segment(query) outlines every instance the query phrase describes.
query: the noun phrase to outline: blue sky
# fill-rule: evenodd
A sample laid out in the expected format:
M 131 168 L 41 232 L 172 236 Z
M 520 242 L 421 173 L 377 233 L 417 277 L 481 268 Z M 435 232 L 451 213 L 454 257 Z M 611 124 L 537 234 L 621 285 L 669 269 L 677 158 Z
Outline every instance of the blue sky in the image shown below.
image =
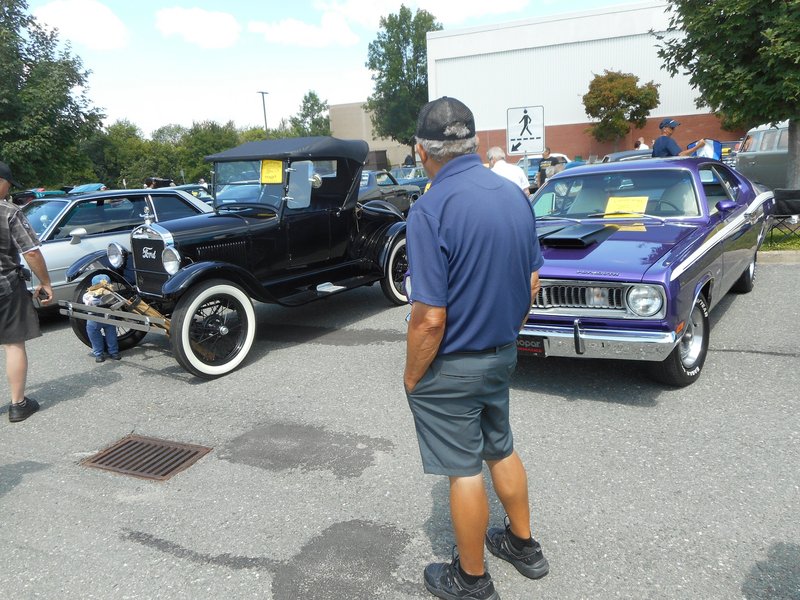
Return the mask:
M 88 93 L 94 105 L 107 114 L 106 125 L 123 118 L 135 123 L 147 137 L 157 127 L 173 123 L 189 126 L 196 121 L 234 122 L 238 126 L 263 125 L 264 119 L 260 91 L 266 91 L 267 122 L 271 128 L 298 111 L 304 94 L 311 89 L 330 104 L 364 101 L 372 91 L 371 73 L 365 67 L 368 44 L 376 38 L 380 16 L 398 12 L 401 0 L 314 0 L 310 1 L 242 0 L 211 1 L 203 0 L 28 0 L 30 10 L 42 23 L 59 29 L 61 41 L 67 41 L 89 70 Z M 406 7 L 428 9 L 446 29 L 472 27 L 631 3 L 637 0 L 405 0 Z

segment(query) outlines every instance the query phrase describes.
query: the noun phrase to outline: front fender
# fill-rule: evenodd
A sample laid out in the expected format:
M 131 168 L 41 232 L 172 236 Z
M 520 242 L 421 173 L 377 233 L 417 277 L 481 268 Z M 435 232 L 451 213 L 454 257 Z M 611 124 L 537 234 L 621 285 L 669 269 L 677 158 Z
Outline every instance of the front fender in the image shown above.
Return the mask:
M 118 269 L 113 268 L 109 262 L 106 250 L 98 250 L 75 261 L 66 271 L 66 280 L 70 282 L 80 277 L 88 271 L 101 268 L 115 272 L 120 273 Z
M 260 301 L 274 301 L 271 297 L 266 295 L 263 286 L 253 276 L 249 271 L 235 265 L 220 261 L 210 261 L 194 263 L 182 269 L 168 280 L 162 287 L 162 292 L 165 297 L 176 297 L 182 295 L 190 287 L 203 280 L 215 278 L 227 279 L 239 284 L 252 297 Z
M 383 242 L 378 257 L 378 261 L 383 271 L 386 272 L 391 248 L 398 237 L 405 236 L 406 232 L 406 222 L 402 221 L 394 224 L 386 230 Z

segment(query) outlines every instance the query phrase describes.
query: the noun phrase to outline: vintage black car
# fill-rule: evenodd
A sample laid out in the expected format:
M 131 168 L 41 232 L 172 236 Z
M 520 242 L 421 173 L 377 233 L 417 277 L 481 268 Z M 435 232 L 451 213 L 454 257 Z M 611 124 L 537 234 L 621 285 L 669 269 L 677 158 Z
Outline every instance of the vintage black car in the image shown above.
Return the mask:
M 72 302 L 61 302 L 61 313 L 70 315 L 76 336 L 88 345 L 86 319 L 118 324 L 121 349 L 134 347 L 148 331 L 167 334 L 176 360 L 188 371 L 202 378 L 216 378 L 233 370 L 246 358 L 255 337 L 256 323 L 252 300 L 294 307 L 347 290 L 379 282 L 389 301 L 400 306 L 406 302 L 401 283 L 406 270 L 405 221 L 398 209 L 385 201 L 358 202 L 359 182 L 368 147 L 365 141 L 315 137 L 252 142 L 205 158 L 213 164 L 214 212 L 164 223 L 146 223 L 131 232 L 130 253 L 118 244 L 111 244 L 107 251 L 91 254 L 72 265 L 67 276 L 81 279 Z M 83 305 L 83 295 L 91 286 L 92 276 L 108 272 L 112 283 L 101 290 L 102 307 Z

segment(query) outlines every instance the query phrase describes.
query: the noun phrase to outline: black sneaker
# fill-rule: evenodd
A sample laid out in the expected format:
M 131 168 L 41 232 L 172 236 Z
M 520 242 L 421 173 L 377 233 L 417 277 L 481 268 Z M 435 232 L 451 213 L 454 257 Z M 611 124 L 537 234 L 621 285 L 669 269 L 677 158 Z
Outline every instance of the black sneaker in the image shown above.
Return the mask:
M 459 559 L 454 548 L 452 563 L 432 563 L 425 568 L 424 579 L 426 589 L 435 596 L 447 600 L 457 600 L 461 599 L 476 600 L 500 600 L 500 596 L 495 590 L 491 576 L 488 571 L 474 584 L 468 584 L 464 581 L 459 572 Z
M 114 354 L 111 354 L 110 357 L 112 360 L 116 360 L 117 361 L 121 360 L 121 355 L 118 353 Z
M 102 355 L 96 356 L 95 357 L 95 362 L 97 363 L 101 363 L 105 361 L 105 356 L 101 354 Z
M 25 397 L 22 403 L 14 404 L 12 403 L 9 409 L 8 416 L 10 422 L 19 422 L 24 420 L 39 410 L 39 404 L 33 399 Z
M 549 563 L 543 555 L 540 544 L 534 540 L 532 546 L 526 547 L 522 550 L 516 550 L 509 539 L 510 523 L 506 515 L 504 529 L 496 528 L 489 528 L 485 540 L 487 549 L 495 556 L 512 564 L 520 573 L 529 578 L 536 579 L 543 577 L 549 572 Z

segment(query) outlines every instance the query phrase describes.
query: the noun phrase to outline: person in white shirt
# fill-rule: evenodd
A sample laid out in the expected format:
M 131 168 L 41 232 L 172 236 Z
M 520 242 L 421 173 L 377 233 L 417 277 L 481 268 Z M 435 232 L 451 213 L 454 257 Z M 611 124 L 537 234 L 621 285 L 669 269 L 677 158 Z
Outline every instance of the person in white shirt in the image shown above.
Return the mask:
M 646 144 L 644 138 L 640 136 L 634 146 L 634 149 L 639 149 L 643 150 L 650 149 L 649 145 Z
M 520 186 L 527 197 L 530 193 L 530 184 L 527 177 L 522 169 L 515 165 L 510 164 L 505 161 L 506 156 L 502 148 L 496 146 L 489 149 L 487 153 L 487 160 L 492 171 Z

